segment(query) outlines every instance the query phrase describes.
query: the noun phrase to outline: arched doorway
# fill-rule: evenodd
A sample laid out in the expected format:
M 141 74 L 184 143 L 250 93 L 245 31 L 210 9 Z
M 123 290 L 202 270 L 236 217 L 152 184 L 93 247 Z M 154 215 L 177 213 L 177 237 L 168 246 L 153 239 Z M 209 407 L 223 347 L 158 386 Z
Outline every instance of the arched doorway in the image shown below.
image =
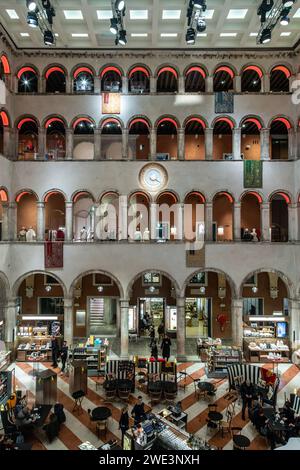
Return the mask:
M 291 75 L 291 73 L 288 67 L 282 65 L 278 65 L 274 67 L 273 67 L 270 73 L 270 91 L 275 92 L 289 92 L 289 79 Z
M 82 242 L 93 241 L 94 237 L 95 226 L 93 222 L 95 209 L 93 196 L 89 192 L 83 191 L 79 191 L 74 195 L 73 200 L 73 227 L 74 241 Z
M 65 159 L 66 147 L 65 124 L 63 120 L 59 118 L 54 117 L 47 120 L 45 124 L 46 132 L 46 159 Z
M 192 66 L 186 71 L 185 76 L 185 92 L 188 93 L 204 93 L 205 91 L 205 85 L 206 75 L 205 71 L 202 67 L 198 66 Z
M 19 160 L 35 160 L 38 156 L 39 152 L 38 141 L 38 136 L 39 130 L 37 122 L 32 118 L 27 117 L 20 120 L 17 127 L 18 131 L 18 147 L 17 152 Z
M 73 159 L 88 160 L 94 160 L 94 127 L 95 125 L 91 118 L 85 117 L 78 118 L 73 124 L 74 136 Z
M 169 66 L 166 66 L 161 68 L 158 72 L 157 77 L 157 93 L 174 93 L 178 91 L 178 76 L 177 72 L 174 68 Z
M 120 122 L 115 118 L 109 118 L 104 120 L 101 127 L 101 158 L 105 160 L 117 160 L 122 158 L 122 130 Z
M 136 118 L 131 121 L 129 125 L 129 141 L 128 143 L 129 159 L 133 158 L 137 160 L 150 160 L 150 132 L 149 134 L 150 127 L 148 121 L 142 118 Z
M 115 192 L 108 192 L 103 195 L 100 200 L 99 213 L 99 217 L 95 220 L 99 221 L 99 234 L 97 231 L 97 238 L 104 240 L 114 241 L 118 240 L 119 232 L 119 194 Z
M 283 192 L 279 192 L 272 195 L 270 199 L 270 209 L 271 231 L 271 242 L 287 242 L 289 239 L 289 225 L 288 206 L 291 202 L 289 196 Z
M 73 89 L 74 93 L 93 93 L 94 91 L 94 74 L 92 70 L 88 67 L 83 66 L 78 68 L 74 71 L 73 78 L 74 78 L 73 83 Z
M 46 93 L 66 93 L 66 76 L 65 72 L 62 67 L 56 66 L 52 66 L 47 70 L 45 75 L 46 83 Z
M 128 232 L 129 240 L 134 241 L 149 241 L 151 232 L 150 227 L 150 200 L 148 195 L 142 192 L 135 192 L 129 197 L 128 216 Z
M 219 117 L 215 122 L 213 128 L 213 160 L 232 160 L 233 158 L 232 151 L 233 153 L 232 136 L 233 122 L 229 118 L 223 117 Z
M 221 192 L 216 194 L 213 200 L 213 241 L 233 241 L 233 208 L 234 202 L 233 198 L 229 193 L 225 192 Z
M 192 117 L 186 122 L 185 129 L 185 160 L 205 160 L 205 143 L 204 130 L 206 126 L 204 121 L 201 119 L 196 117 Z
M 241 154 L 244 160 L 260 160 L 261 153 L 260 138 L 260 133 L 262 126 L 260 122 L 257 118 L 252 118 L 250 117 L 245 119 L 242 123 L 241 130 L 242 135 L 241 136 Z
M 150 74 L 147 68 L 143 66 L 134 66 L 130 71 L 128 76 L 129 80 L 128 86 L 130 94 L 131 93 L 149 93 L 150 91 Z
M 194 191 L 185 196 L 184 207 L 184 234 L 186 240 L 192 242 L 196 241 L 200 241 L 204 239 L 205 225 L 205 198 L 200 192 Z
M 181 239 L 182 233 L 182 219 L 180 220 L 181 213 L 178 206 L 178 198 L 174 193 L 166 191 L 162 193 L 158 196 L 156 201 L 157 207 L 157 217 L 156 236 L 156 240 L 165 241 L 170 240 Z
M 178 138 L 177 131 L 178 125 L 175 119 L 170 118 L 166 117 L 159 120 L 157 127 L 157 159 L 164 160 L 176 160 L 178 156 Z
M 65 217 L 65 196 L 61 192 L 53 190 L 47 194 L 44 201 L 45 203 L 45 236 L 46 240 L 51 240 L 55 241 L 56 239 L 65 240 L 65 226 L 66 222 Z
M 227 92 L 233 90 L 233 85 L 234 73 L 232 69 L 228 66 L 222 66 L 222 65 L 217 67 L 214 73 L 213 82 L 213 88 L 214 92 Z
M 261 83 L 263 74 L 261 68 L 255 65 L 249 65 L 244 68 L 242 72 L 241 79 L 241 91 L 244 92 L 248 92 L 257 93 L 261 91 Z
M 271 124 L 270 131 L 271 147 L 270 151 L 272 160 L 287 160 L 289 157 L 289 135 L 288 131 L 291 129 L 291 125 L 289 121 L 285 118 L 278 117 L 273 120 Z
M 36 195 L 32 192 L 28 191 L 21 191 L 16 198 L 17 206 L 17 232 L 19 241 L 24 241 L 31 242 L 36 240 L 37 228 L 37 203 L 38 199 Z
M 38 76 L 36 71 L 33 67 L 29 66 L 23 66 L 19 71 L 17 75 L 18 81 L 18 93 L 37 93 L 38 91 Z
M 254 230 L 257 235 L 257 241 L 261 241 L 261 208 L 262 198 L 258 193 L 250 191 L 244 194 L 241 199 L 241 240 L 243 238 L 245 231 L 253 232 Z
M 104 92 L 122 92 L 122 73 L 120 69 L 114 66 L 106 66 L 102 71 L 100 77 L 101 75 L 101 90 Z

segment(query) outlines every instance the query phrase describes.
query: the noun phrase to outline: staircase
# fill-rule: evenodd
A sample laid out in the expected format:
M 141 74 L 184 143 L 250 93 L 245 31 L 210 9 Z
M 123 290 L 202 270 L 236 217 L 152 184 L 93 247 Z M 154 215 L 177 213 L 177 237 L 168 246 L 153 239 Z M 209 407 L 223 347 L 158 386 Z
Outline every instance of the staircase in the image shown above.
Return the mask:
M 104 298 L 98 297 L 94 297 L 96 298 L 90 298 L 89 301 L 89 314 L 90 328 L 90 333 L 95 334 L 99 333 L 99 329 L 104 325 Z

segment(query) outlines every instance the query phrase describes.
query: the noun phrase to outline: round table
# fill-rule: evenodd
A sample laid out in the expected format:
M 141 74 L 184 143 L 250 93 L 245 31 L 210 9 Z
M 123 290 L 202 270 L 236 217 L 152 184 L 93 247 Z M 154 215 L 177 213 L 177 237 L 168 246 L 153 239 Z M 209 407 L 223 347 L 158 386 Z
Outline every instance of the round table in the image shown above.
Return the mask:
M 217 411 L 211 411 L 208 413 L 208 417 L 210 421 L 217 422 L 221 421 L 223 418 L 223 417 L 222 413 L 221 413 Z
M 172 382 L 168 382 L 170 381 L 164 383 L 164 390 L 168 393 L 173 393 L 177 392 L 177 387 L 176 383 Z
M 197 384 L 198 389 L 203 392 L 214 393 L 215 389 L 214 385 L 212 383 L 203 381 L 199 381 Z
M 119 379 L 117 382 L 117 388 L 121 390 L 130 390 L 131 392 L 132 385 L 132 381 L 128 379 Z
M 104 389 L 107 390 L 116 390 L 117 386 L 117 381 L 115 380 L 105 380 L 105 382 L 103 384 Z
M 160 381 L 156 381 L 158 382 L 151 382 L 150 381 L 149 386 L 148 388 L 150 392 L 158 392 L 162 390 L 162 382 Z
M 233 436 L 233 443 L 238 447 L 244 449 L 250 446 L 250 442 L 249 438 L 243 435 L 238 434 Z
M 97 407 L 91 411 L 91 420 L 94 421 L 103 421 L 109 418 L 111 415 L 112 414 L 110 408 L 106 407 Z

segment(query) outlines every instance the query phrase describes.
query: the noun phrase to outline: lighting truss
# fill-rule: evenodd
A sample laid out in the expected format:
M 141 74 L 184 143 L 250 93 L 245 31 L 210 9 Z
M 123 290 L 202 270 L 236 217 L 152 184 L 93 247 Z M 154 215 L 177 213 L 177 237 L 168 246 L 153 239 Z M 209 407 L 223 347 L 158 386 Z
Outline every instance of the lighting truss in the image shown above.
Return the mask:
M 31 26 L 38 27 L 42 33 L 45 45 L 49 45 L 50 46 L 55 45 L 56 41 L 55 35 L 53 31 L 53 19 L 55 16 L 55 10 L 50 1 L 51 0 L 37 0 L 33 3 L 37 4 L 35 9 L 29 8 L 29 3 L 31 2 L 26 2 L 28 9 L 27 23 Z M 36 19 L 38 24 L 31 25 L 29 21 L 30 15 L 32 18 L 32 14 Z
M 290 2 L 281 0 L 263 0 L 257 11 L 258 16 L 260 16 L 261 20 L 261 26 L 258 33 L 256 40 L 257 44 L 263 44 L 267 42 L 270 42 L 273 30 L 280 21 L 284 18 L 288 18 L 288 15 L 293 5 L 295 0 Z M 267 40 L 264 39 L 267 38 Z
M 194 44 L 197 36 L 197 32 L 200 33 L 205 31 L 206 27 L 205 14 L 204 14 L 207 8 L 206 0 L 190 0 L 187 10 L 187 23 L 186 42 L 191 45 Z
M 111 0 L 111 3 L 113 16 L 110 21 L 111 23 L 110 30 L 115 36 L 115 45 L 121 44 L 122 45 L 126 45 L 127 41 L 126 33 L 125 24 L 124 20 L 126 11 L 125 1 L 117 0 Z

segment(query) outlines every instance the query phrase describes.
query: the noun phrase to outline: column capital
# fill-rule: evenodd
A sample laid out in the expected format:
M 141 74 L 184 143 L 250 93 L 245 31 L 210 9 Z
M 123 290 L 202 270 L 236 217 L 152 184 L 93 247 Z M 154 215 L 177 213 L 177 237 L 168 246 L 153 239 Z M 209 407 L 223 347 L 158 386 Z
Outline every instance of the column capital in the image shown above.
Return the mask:
M 73 307 L 73 303 L 74 301 L 73 297 L 64 297 L 64 308 L 71 308 Z
M 270 203 L 269 201 L 267 202 L 262 202 L 261 205 L 261 210 L 262 210 L 266 209 L 265 210 L 270 208 Z
M 185 299 L 186 301 L 185 297 L 177 297 L 176 300 L 176 304 L 178 308 L 182 307 L 180 308 L 185 307 Z
M 239 201 L 234 201 L 234 208 L 241 208 L 241 202 Z
M 38 208 L 45 208 L 45 202 L 43 201 L 37 201 L 36 204 Z
M 125 308 L 129 306 L 129 299 L 119 299 L 119 301 L 121 308 Z
M 65 204 L 66 208 L 72 208 L 73 206 L 73 202 L 71 201 L 65 201 Z

